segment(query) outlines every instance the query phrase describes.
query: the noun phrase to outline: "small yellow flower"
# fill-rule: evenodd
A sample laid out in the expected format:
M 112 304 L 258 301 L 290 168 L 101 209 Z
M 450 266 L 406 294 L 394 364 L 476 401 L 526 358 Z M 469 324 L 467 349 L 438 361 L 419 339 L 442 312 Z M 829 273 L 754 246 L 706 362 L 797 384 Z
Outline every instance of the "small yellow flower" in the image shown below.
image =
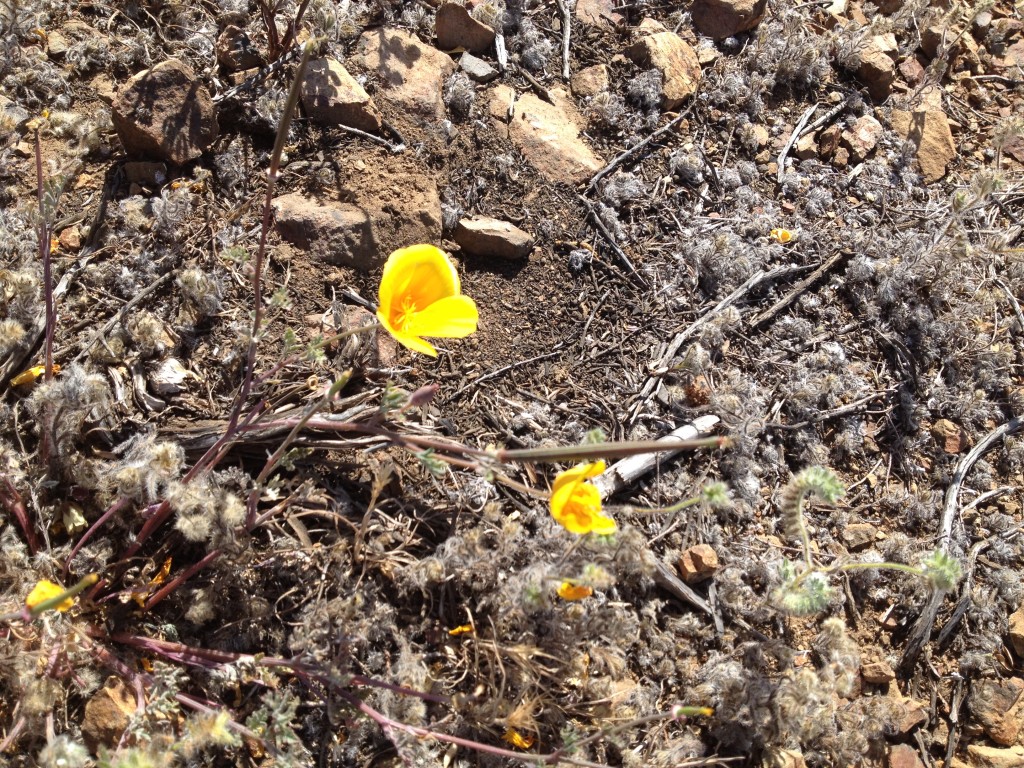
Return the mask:
M 596 487 L 585 481 L 601 474 L 605 469 L 604 460 L 590 463 L 582 464 L 558 474 L 555 479 L 550 504 L 551 513 L 555 520 L 570 532 L 580 534 L 592 533 L 606 535 L 614 533 L 617 528 L 614 520 L 602 514 L 600 493 Z
M 569 601 L 577 601 L 585 599 L 593 595 L 593 589 L 588 586 L 576 585 L 567 580 L 561 583 L 557 590 L 558 596 L 564 600 Z
M 454 628 L 448 631 L 449 636 L 459 636 L 465 634 L 472 633 L 473 629 L 472 625 L 468 624 L 464 624 Z
M 40 580 L 35 586 L 26 598 L 26 604 L 29 609 L 33 609 L 38 605 L 59 595 L 65 592 L 65 588 L 57 584 L 47 580 Z M 73 599 L 69 597 L 57 605 L 54 609 L 61 612 L 66 611 L 72 607 L 74 603 Z
M 771 239 L 781 244 L 789 243 L 793 238 L 793 234 L 790 230 L 782 228 L 775 228 L 771 230 L 769 235 Z
M 478 311 L 473 299 L 461 294 L 460 280 L 454 265 L 446 254 L 432 245 L 420 244 L 397 250 L 391 254 L 385 265 L 379 289 L 379 305 L 377 317 L 386 330 L 403 346 L 433 357 L 437 357 L 437 350 L 422 337 L 461 338 L 470 335 L 477 329 Z

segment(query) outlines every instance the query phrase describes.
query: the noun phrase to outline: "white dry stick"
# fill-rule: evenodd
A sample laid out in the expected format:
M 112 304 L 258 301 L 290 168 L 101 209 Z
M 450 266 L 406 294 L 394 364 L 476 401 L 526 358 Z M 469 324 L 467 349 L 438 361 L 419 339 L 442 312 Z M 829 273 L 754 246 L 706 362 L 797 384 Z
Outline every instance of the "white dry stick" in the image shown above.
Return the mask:
M 503 32 L 498 28 L 495 32 L 495 41 L 496 57 L 499 69 L 503 73 L 508 69 L 508 59 Z
M 818 105 L 816 104 L 810 107 L 804 112 L 789 138 L 780 153 L 777 160 L 777 182 L 781 185 L 785 172 L 785 159 L 792 147 L 800 136 L 801 132 L 816 110 Z
M 592 481 L 603 499 L 631 485 L 638 479 L 654 469 L 660 462 L 664 462 L 679 453 L 681 449 L 667 447 L 665 451 L 628 457 L 617 462 Z M 678 428 L 658 440 L 670 446 L 673 442 L 690 440 L 708 434 L 719 421 L 718 416 L 706 415 L 696 419 L 691 423 Z
M 575 0 L 557 0 L 558 6 L 562 14 L 562 77 L 567 83 L 570 79 L 570 72 L 569 59 L 571 28 L 571 13 Z

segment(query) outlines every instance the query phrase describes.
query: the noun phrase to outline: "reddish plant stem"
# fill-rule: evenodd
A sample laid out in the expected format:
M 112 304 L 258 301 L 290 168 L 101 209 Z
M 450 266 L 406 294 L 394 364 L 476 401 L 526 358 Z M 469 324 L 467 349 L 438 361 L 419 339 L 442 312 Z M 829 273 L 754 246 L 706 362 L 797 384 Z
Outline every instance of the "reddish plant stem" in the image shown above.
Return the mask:
M 74 558 L 82 548 L 108 520 L 125 507 L 126 507 L 129 501 L 128 497 L 122 497 L 113 503 L 83 534 L 75 545 L 65 561 L 62 573 L 66 576 L 69 570 L 70 565 Z
M 35 555 L 40 547 L 38 535 L 28 513 L 20 494 L 8 478 L 1 478 L 0 483 L 0 504 L 17 522 L 22 531 L 31 555 Z
M 145 610 L 150 610 L 169 595 L 192 576 L 217 560 L 222 553 L 221 549 L 217 548 L 210 551 L 199 561 L 192 565 L 166 584 L 146 601 Z

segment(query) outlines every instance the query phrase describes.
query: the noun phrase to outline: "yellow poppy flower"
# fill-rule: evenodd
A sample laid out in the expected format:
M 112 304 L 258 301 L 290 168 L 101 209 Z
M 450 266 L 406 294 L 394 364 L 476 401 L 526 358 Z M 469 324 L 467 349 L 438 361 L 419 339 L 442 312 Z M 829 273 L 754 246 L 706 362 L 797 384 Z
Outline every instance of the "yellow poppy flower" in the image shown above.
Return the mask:
M 555 479 L 550 504 L 551 513 L 555 520 L 572 533 L 582 534 L 591 533 L 606 535 L 616 532 L 615 521 L 601 513 L 601 498 L 598 489 L 585 480 L 600 475 L 605 469 L 604 460 L 590 463 L 582 464 L 558 474 Z
M 30 610 L 42 603 L 58 596 L 65 592 L 65 588 L 57 584 L 47 580 L 40 580 L 31 591 L 26 599 L 26 605 Z M 64 612 L 72 607 L 74 603 L 73 599 L 67 598 L 54 607 L 57 611 Z
M 590 586 L 576 585 L 567 580 L 561 583 L 557 590 L 558 596 L 564 600 L 569 601 L 577 601 L 585 599 L 593 595 L 593 590 Z
M 379 305 L 377 317 L 386 330 L 403 346 L 433 357 L 437 357 L 437 350 L 422 337 L 461 338 L 469 335 L 477 329 L 478 313 L 474 300 L 460 293 L 460 280 L 454 265 L 446 254 L 432 245 L 420 244 L 397 250 L 391 254 L 385 265 L 379 289 Z
M 789 243 L 793 238 L 793 233 L 789 230 L 782 228 L 775 228 L 771 230 L 769 235 L 771 239 L 781 244 Z

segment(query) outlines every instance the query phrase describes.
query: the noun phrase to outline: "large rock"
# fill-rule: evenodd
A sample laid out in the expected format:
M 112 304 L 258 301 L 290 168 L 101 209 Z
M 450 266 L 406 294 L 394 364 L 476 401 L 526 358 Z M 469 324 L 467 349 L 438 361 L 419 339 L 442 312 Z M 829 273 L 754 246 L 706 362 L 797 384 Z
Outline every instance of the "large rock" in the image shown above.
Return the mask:
M 448 55 L 419 41 L 415 35 L 402 30 L 380 28 L 363 33 L 360 39 L 357 59 L 361 66 L 376 73 L 383 82 L 385 98 L 403 109 L 422 117 L 437 120 L 445 119 L 445 107 L 442 96 L 444 82 L 455 69 L 455 64 Z
M 574 184 L 587 179 L 603 167 L 603 163 L 581 138 L 577 122 L 581 120 L 566 93 L 559 89 L 552 89 L 548 92 L 553 98 L 553 105 L 528 92 L 514 102 L 508 128 L 509 139 L 520 149 L 530 164 L 551 181 Z M 515 92 L 506 86 L 498 86 L 492 94 L 491 114 L 502 119 Z
M 446 3 L 437 10 L 435 22 L 435 32 L 439 48 L 443 50 L 462 48 L 473 53 L 482 53 L 492 46 L 496 35 L 492 28 L 472 17 L 466 7 L 458 3 Z
M 923 177 L 927 183 L 938 181 L 945 175 L 948 164 L 958 155 L 946 115 L 942 111 L 928 109 L 911 112 L 903 110 L 893 110 L 891 117 L 892 126 L 904 139 L 912 142 Z
M 1009 618 L 1009 630 L 1008 639 L 1013 649 L 1018 656 L 1024 657 L 1024 605 L 1015 611 Z
M 381 127 L 381 117 L 365 90 L 348 72 L 341 63 L 331 57 L 309 62 L 301 90 L 301 97 L 304 108 L 311 121 L 324 125 L 343 125 L 369 132 L 378 132 Z
M 690 10 L 694 25 L 703 34 L 716 39 L 722 39 L 752 29 L 764 18 L 768 0 L 695 0 Z
M 967 748 L 968 761 L 972 768 L 1021 768 L 1024 764 L 1024 747 L 1018 746 L 1001 749 L 978 744 L 969 744 Z
M 218 126 L 216 112 L 210 94 L 187 65 L 177 60 L 168 60 L 134 76 L 114 100 L 112 106 L 113 123 L 126 152 L 131 155 L 151 155 L 179 165 L 195 160 L 218 136 Z
M 532 250 L 533 236 L 510 223 L 489 217 L 479 216 L 461 220 L 454 234 L 454 238 L 463 250 L 471 254 L 495 257 L 512 260 L 519 260 L 527 258 Z
M 623 23 L 624 17 L 619 11 L 615 10 L 615 0 L 577 0 L 575 10 L 576 17 L 584 24 L 611 29 Z
M 340 264 L 369 272 L 383 264 L 384 259 L 374 241 L 369 215 L 355 205 L 339 203 L 321 205 L 303 195 L 293 193 L 274 198 L 275 221 L 282 238 L 303 249 L 315 252 L 331 263 Z
M 969 700 L 970 708 L 975 720 L 981 724 L 987 736 L 1001 746 L 1012 746 L 1016 744 L 1024 727 L 1024 680 L 1017 678 L 1009 678 L 1001 680 L 982 680 L 973 688 Z
M 696 53 L 691 46 L 675 33 L 666 31 L 652 34 L 642 38 L 626 50 L 626 55 L 641 67 L 655 67 L 662 73 L 663 79 L 661 98 L 663 110 L 675 110 L 690 96 L 696 91 L 702 75 L 700 64 Z

